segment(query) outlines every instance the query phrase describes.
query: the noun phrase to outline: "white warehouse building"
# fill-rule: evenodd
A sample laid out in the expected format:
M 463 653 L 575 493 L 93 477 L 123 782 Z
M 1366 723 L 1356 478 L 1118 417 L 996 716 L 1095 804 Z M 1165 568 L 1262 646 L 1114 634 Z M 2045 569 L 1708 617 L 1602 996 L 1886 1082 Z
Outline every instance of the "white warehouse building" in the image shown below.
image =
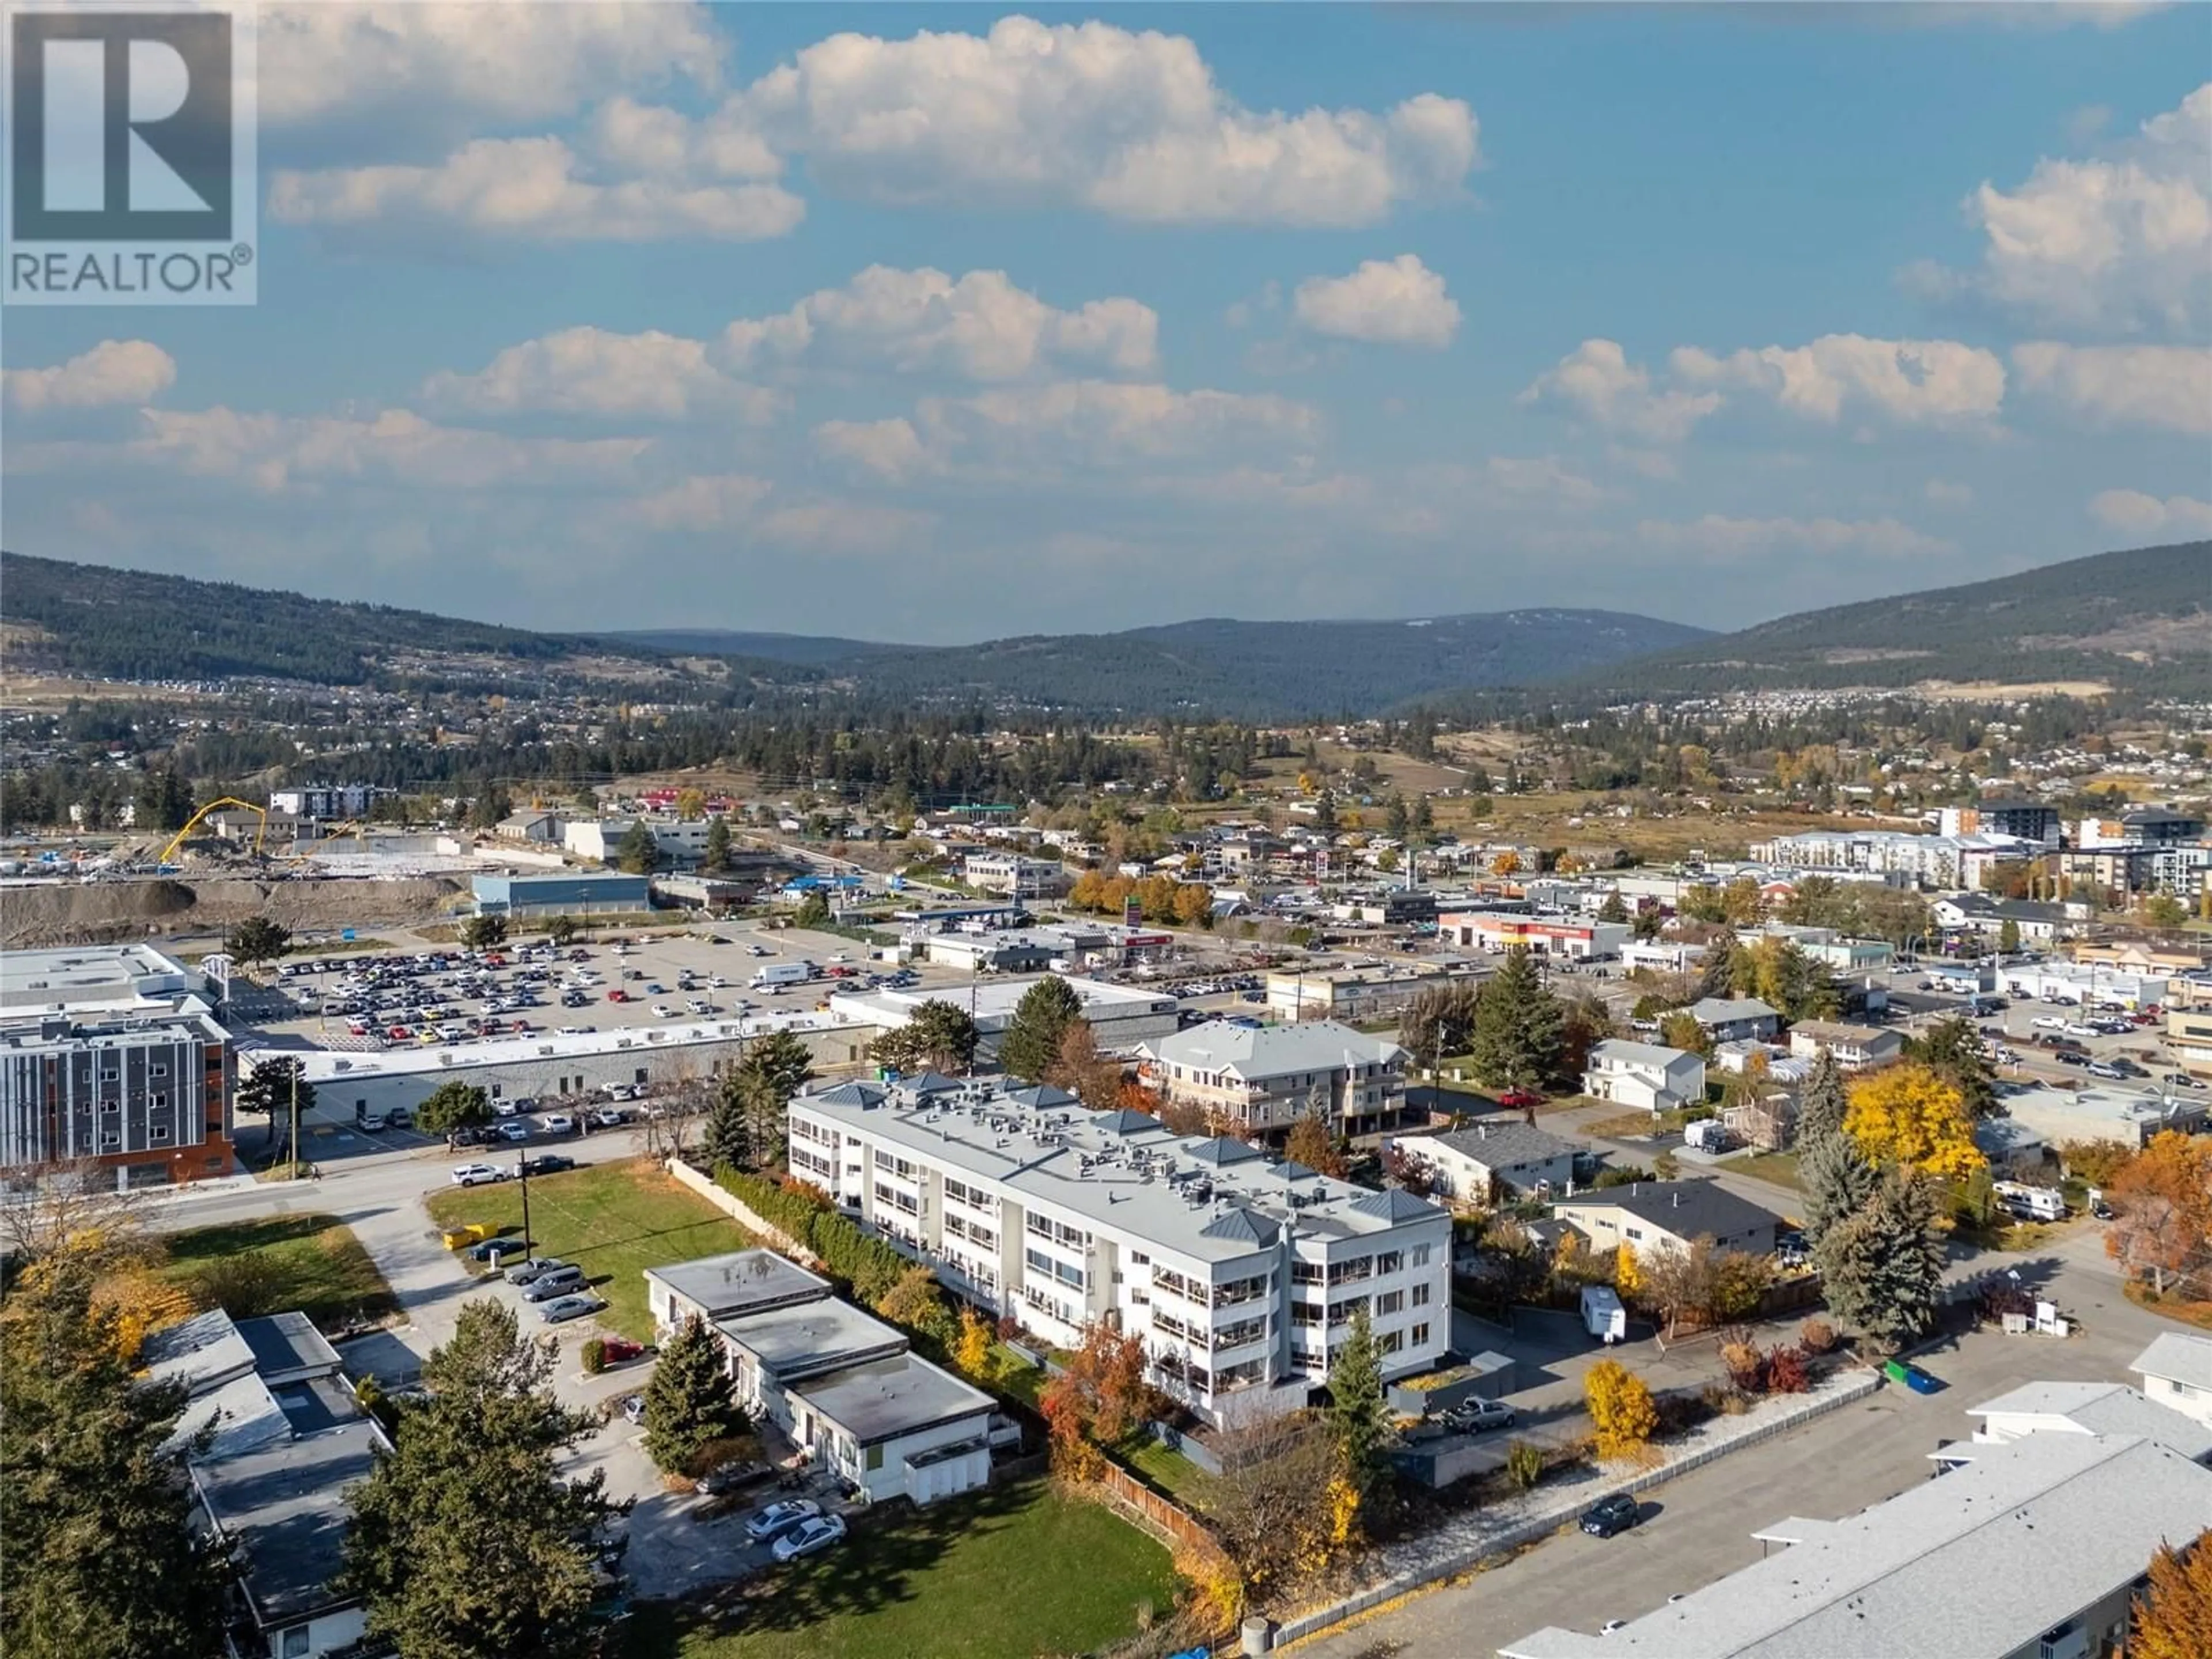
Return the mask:
M 1153 1118 L 1132 1111 L 1092 1114 L 1064 1091 L 922 1077 L 890 1085 L 854 1081 L 793 1098 L 788 1117 L 793 1173 L 819 1184 L 872 1230 L 929 1264 L 960 1295 L 1022 1322 L 1057 1346 L 1077 1346 L 1087 1324 L 1102 1322 L 1145 1337 L 1157 1384 L 1217 1424 L 1235 1418 L 1244 1401 L 1304 1404 L 1346 1338 L 1356 1307 L 1367 1307 L 1389 1378 L 1432 1370 L 1450 1343 L 1450 1220 L 1445 1210 L 1399 1191 L 1370 1191 L 1273 1158 L 1241 1140 L 1177 1136 Z

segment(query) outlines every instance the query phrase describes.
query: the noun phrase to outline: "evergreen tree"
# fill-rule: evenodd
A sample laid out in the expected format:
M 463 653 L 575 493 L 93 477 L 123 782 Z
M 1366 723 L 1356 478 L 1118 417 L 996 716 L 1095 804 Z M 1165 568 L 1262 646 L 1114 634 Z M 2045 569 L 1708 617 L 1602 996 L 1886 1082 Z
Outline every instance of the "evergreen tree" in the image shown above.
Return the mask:
M 501 914 L 487 913 L 470 916 L 462 921 L 459 930 L 459 941 L 468 950 L 478 951 L 495 951 L 505 944 L 508 934 L 507 919 Z
M 1030 987 L 1022 998 L 1001 1040 L 999 1057 L 1002 1068 L 1011 1076 L 1030 1084 L 1041 1081 L 1057 1059 L 1066 1027 L 1081 1017 L 1081 1001 L 1073 988 L 1059 975 L 1047 975 Z
M 732 838 L 726 816 L 718 815 L 710 819 L 705 836 L 701 867 L 704 873 L 719 874 L 727 872 L 731 866 Z
M 1477 1001 L 1470 1049 L 1476 1072 L 1486 1083 L 1497 1088 L 1534 1089 L 1550 1079 L 1556 1073 L 1561 1051 L 1563 1018 L 1559 1005 L 1542 982 L 1528 951 L 1519 948 L 1510 951 L 1498 973 L 1483 987 Z
M 712 1173 L 726 1169 L 745 1170 L 753 1167 L 750 1109 L 748 1091 L 734 1068 L 724 1076 L 705 1119 L 699 1152 L 703 1167 Z
M 811 1053 L 801 1038 L 786 1030 L 754 1039 L 738 1064 L 725 1075 L 718 1098 L 710 1111 L 706 1127 L 704 1152 L 709 1167 L 761 1168 L 779 1162 L 783 1152 L 785 1115 L 789 1100 L 813 1077 Z
M 422 1133 L 445 1135 L 450 1150 L 461 1129 L 483 1127 L 493 1120 L 489 1097 L 482 1087 L 464 1083 L 456 1078 L 441 1085 L 416 1109 L 416 1121 Z
M 1799 1183 L 1804 1196 L 1804 1231 L 1808 1244 L 1815 1247 L 1831 1228 L 1863 1206 L 1880 1184 L 1880 1175 L 1849 1135 L 1833 1133 L 1822 1136 L 1802 1151 L 1798 1164 Z
M 1324 835 L 1334 836 L 1338 830 L 1338 816 L 1333 794 L 1324 790 L 1316 799 L 1314 822 L 1316 830 Z
M 644 1445 L 656 1467 L 664 1472 L 695 1475 L 704 1473 L 699 1461 L 715 1445 L 743 1435 L 750 1426 L 745 1413 L 734 1399 L 720 1340 L 711 1328 L 695 1315 L 664 1346 L 644 1396 Z
M 1407 839 L 1412 827 L 1411 811 L 1402 794 L 1395 792 L 1388 799 L 1386 804 L 1386 833 L 1390 838 L 1403 842 Z
M 1943 1244 L 1936 1228 L 1936 1184 L 1900 1167 L 1887 1170 L 1869 1200 L 1855 1212 L 1835 1219 L 1814 1250 L 1814 1261 L 1822 1274 L 1826 1303 L 1838 1317 L 1893 1347 L 1932 1324 L 1945 1257 Z
M 1378 1352 L 1367 1310 L 1364 1304 L 1354 1310 L 1350 1334 L 1331 1365 L 1329 1422 L 1346 1480 L 1364 1496 L 1374 1490 L 1384 1474 L 1383 1445 L 1388 1435 L 1388 1415 Z
M 25 1659 L 191 1659 L 223 1651 L 222 1577 L 219 1560 L 192 1525 L 184 1448 L 163 1449 L 187 1401 L 184 1382 L 139 1382 L 124 1356 L 117 1305 L 95 1297 L 89 1264 L 64 1257 L 27 1267 L 0 1318 L 0 1535 L 6 1537 L 6 1595 L 0 1598 L 0 1651 Z
M 249 917 L 233 927 L 225 935 L 224 951 L 239 963 L 248 968 L 280 958 L 290 949 L 291 931 L 267 917 Z
M 290 1114 L 295 1077 L 299 1106 L 303 1120 L 313 1109 L 317 1096 L 313 1085 L 305 1078 L 303 1063 L 295 1055 L 280 1054 L 259 1060 L 249 1074 L 242 1076 L 233 1097 L 236 1109 L 263 1114 Z
M 906 1024 L 886 1032 L 870 1047 L 870 1058 L 904 1073 L 932 1068 L 950 1073 L 963 1072 L 972 1064 L 979 1037 L 975 1024 L 965 1010 L 942 999 L 931 999 L 915 1009 Z
M 1849 1098 L 1842 1071 L 1831 1053 L 1824 1048 L 1819 1053 L 1802 1090 L 1796 1142 L 1801 1152 L 1808 1152 L 1818 1141 L 1843 1133 Z
M 1617 888 L 1608 893 L 1598 913 L 1598 921 L 1612 924 L 1627 923 L 1631 919 L 1624 897 Z
M 633 875 L 649 875 L 659 867 L 660 860 L 659 844 L 649 826 L 641 819 L 635 821 L 618 845 L 617 860 L 620 870 Z
M 595 1429 L 591 1416 L 558 1403 L 547 1385 L 555 1361 L 554 1346 L 523 1337 L 514 1311 L 487 1297 L 464 1304 L 451 1341 L 434 1350 L 422 1370 L 429 1396 L 400 1419 L 394 1451 L 377 1457 L 373 1472 L 347 1494 L 352 1515 L 340 1585 L 362 1599 L 370 1637 L 391 1642 L 402 1659 L 502 1659 L 520 1653 L 562 1659 L 589 1653 L 596 1636 L 588 1614 L 604 1526 L 611 1512 L 601 1473 L 572 1481 L 558 1473 L 560 1458 Z M 501 1565 L 487 1568 L 484 1528 L 496 1525 Z
M 808 892 L 794 915 L 795 925 L 803 928 L 821 928 L 831 924 L 833 917 L 828 897 L 822 890 L 817 890 Z

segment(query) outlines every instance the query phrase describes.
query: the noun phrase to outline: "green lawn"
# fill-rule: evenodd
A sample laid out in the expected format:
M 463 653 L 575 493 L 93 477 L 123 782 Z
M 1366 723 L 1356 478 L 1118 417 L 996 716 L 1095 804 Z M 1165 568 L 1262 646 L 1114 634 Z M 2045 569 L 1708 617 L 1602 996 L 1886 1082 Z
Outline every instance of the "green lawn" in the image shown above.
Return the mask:
M 1215 1480 L 1180 1452 L 1167 1447 L 1146 1429 L 1132 1434 L 1113 1449 L 1113 1455 L 1148 1484 L 1188 1510 L 1202 1514 L 1208 1504 Z
M 1796 1153 L 1755 1152 L 1750 1155 L 1729 1158 L 1720 1167 L 1726 1170 L 1748 1175 L 1796 1190 L 1802 1190 Z
M 531 1222 L 538 1255 L 580 1263 L 609 1306 L 599 1322 L 635 1340 L 649 1340 L 653 1334 L 643 1269 L 745 1248 L 755 1242 L 735 1221 L 643 1160 L 625 1160 L 532 1179 L 529 1183 Z M 444 1229 L 482 1222 L 513 1236 L 521 1233 L 521 1184 L 510 1181 L 494 1185 L 441 1191 L 427 1201 L 431 1216 Z
M 624 1659 L 913 1659 L 957 1653 L 963 1659 L 1021 1659 L 1092 1651 L 1135 1632 L 1146 1616 L 1164 1622 L 1172 1613 L 1176 1583 L 1166 1548 L 1100 1506 L 1060 1496 L 1043 1480 L 994 1488 L 923 1510 L 900 1508 L 862 1519 L 845 1544 L 757 1578 L 726 1617 L 660 1603 L 640 1605 L 628 1632 Z
M 191 1230 L 169 1236 L 167 1276 L 194 1285 L 204 1299 L 220 1305 L 237 1318 L 294 1310 L 304 1310 L 319 1328 L 332 1328 L 357 1315 L 375 1321 L 398 1310 L 391 1289 L 352 1231 L 331 1214 L 310 1213 Z

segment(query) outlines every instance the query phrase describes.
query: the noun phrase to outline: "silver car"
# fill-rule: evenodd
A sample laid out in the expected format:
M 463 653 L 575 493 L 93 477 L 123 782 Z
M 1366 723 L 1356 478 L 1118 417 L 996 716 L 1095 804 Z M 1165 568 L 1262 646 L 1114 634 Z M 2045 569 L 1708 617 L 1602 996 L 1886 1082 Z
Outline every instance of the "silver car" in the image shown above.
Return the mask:
M 540 1320 L 548 1324 L 556 1324 L 587 1316 L 600 1310 L 608 1305 L 605 1300 L 587 1291 L 579 1291 L 556 1297 L 544 1303 L 540 1308 Z

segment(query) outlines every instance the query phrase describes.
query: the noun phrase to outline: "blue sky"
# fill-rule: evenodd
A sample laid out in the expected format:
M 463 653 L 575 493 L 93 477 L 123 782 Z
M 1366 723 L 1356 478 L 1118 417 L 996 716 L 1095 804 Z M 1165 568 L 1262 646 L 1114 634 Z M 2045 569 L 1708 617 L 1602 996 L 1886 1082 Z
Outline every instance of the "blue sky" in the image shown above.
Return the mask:
M 723 625 L 938 641 L 1228 616 L 1364 617 L 1587 604 L 1729 627 L 1819 604 L 1961 581 L 2093 551 L 2212 534 L 2212 12 L 2175 7 L 1173 7 L 1052 9 L 484 5 L 262 8 L 260 305 L 250 310 L 15 310 L 4 331 L 7 542 L 10 548 L 557 628 Z

